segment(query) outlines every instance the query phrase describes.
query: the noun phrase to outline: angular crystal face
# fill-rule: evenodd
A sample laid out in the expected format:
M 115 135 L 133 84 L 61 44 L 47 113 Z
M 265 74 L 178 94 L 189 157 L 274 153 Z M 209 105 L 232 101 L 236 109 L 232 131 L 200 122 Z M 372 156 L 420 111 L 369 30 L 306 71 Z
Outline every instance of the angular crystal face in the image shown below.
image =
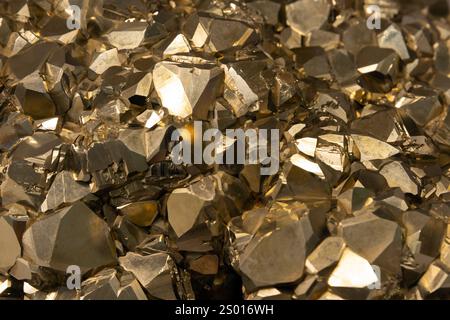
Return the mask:
M 275 230 L 264 236 L 254 238 L 250 242 L 240 258 L 239 269 L 257 286 L 263 286 L 293 282 L 297 280 L 302 276 L 304 268 L 306 239 L 304 237 L 302 227 L 299 223 L 293 223 L 285 227 Z
M 217 96 L 219 96 L 223 85 L 223 73 L 221 69 L 215 66 L 209 65 L 201 65 L 193 66 L 168 62 L 163 62 L 156 64 L 153 73 L 153 78 L 155 89 L 161 101 L 162 106 L 168 110 L 169 114 L 179 117 L 185 118 L 192 115 L 195 119 L 206 120 L 208 117 L 208 112 L 212 107 Z
M 106 70 L 110 68 L 110 67 L 119 66 L 121 65 L 118 50 L 116 49 L 111 49 L 103 52 L 101 52 L 95 55 L 93 60 L 89 68 L 91 70 L 97 74 L 103 74 Z
M 214 201 L 216 196 L 215 191 L 215 183 L 213 179 L 209 178 L 206 178 L 194 184 L 193 184 L 188 188 L 181 188 L 173 190 L 167 201 L 167 205 L 168 221 L 178 237 L 180 237 L 186 233 L 205 218 L 205 210 L 208 205 Z M 189 202 L 189 206 L 185 205 Z
M 110 31 L 105 34 L 108 43 L 120 50 L 133 49 L 140 46 L 145 44 L 148 33 L 149 26 L 147 22 L 135 21 L 133 22 L 123 22 L 117 23 L 115 27 Z
M 351 136 L 359 152 L 361 161 L 376 160 L 383 160 L 391 157 L 401 152 L 396 148 L 387 143 L 373 138 L 369 136 L 364 136 L 355 134 Z
M 41 206 L 41 210 L 44 212 L 58 208 L 62 204 L 69 204 L 81 199 L 90 193 L 89 185 L 85 183 L 81 183 L 76 181 L 71 173 L 66 171 L 61 171 L 55 178 L 47 194 L 46 198 Z
M 399 26 L 394 23 L 392 23 L 389 27 L 385 29 L 382 33 L 378 35 L 378 43 L 381 48 L 389 48 L 394 50 L 399 56 L 403 60 L 409 60 L 410 56 L 402 31 Z
M 338 233 L 344 240 L 347 245 L 350 249 L 364 258 L 369 262 L 394 273 L 400 271 L 400 262 L 402 245 L 401 242 L 401 230 L 397 223 L 389 220 L 383 219 L 371 213 L 366 213 L 358 216 L 341 221 L 338 227 Z M 371 237 L 363 236 L 365 234 L 371 234 Z
M 138 201 L 140 202 L 135 202 L 119 207 L 120 211 L 125 215 L 135 224 L 142 227 L 146 227 L 151 225 L 155 219 L 158 213 L 158 203 L 155 201 Z
M 346 248 L 342 254 L 342 256 L 337 266 L 328 279 L 328 285 L 331 287 L 358 288 L 365 288 L 378 281 L 377 276 L 369 262 L 365 259 L 354 252 L 350 249 Z
M 308 256 L 306 260 L 305 265 L 307 269 L 309 274 L 316 274 L 320 272 L 338 262 L 345 249 L 345 239 L 338 237 L 328 237 L 314 249 L 314 251 Z
M 16 259 L 20 257 L 21 253 L 21 247 L 19 243 L 19 240 L 14 230 L 14 226 L 12 222 L 8 217 L 1 217 L 0 220 L 1 240 L 2 254 L 0 258 L 0 273 L 7 274 L 10 268 L 13 267 L 16 262 Z
M 320 28 L 327 21 L 331 6 L 328 1 L 324 0 L 312 1 L 300 0 L 287 5 L 286 6 L 286 21 L 289 26 L 300 33 L 305 35 L 312 31 Z
M 120 276 L 115 269 L 105 269 L 84 281 L 82 283 L 80 300 L 148 300 L 148 299 L 135 277 L 131 273 L 126 273 Z
M 62 209 L 35 222 L 23 235 L 23 243 L 24 257 L 39 266 L 51 268 L 65 272 L 68 266 L 77 265 L 81 268 L 82 272 L 88 271 L 94 268 L 116 263 L 116 254 L 113 241 L 110 235 L 110 231 L 106 223 L 85 205 L 81 202 L 76 202 L 72 206 Z M 91 250 L 86 251 L 86 245 L 90 246 Z
M 0 299 L 61 300 L 246 299 L 250 300 L 433 299 L 448 299 L 450 262 L 450 40 L 449 6 L 446 1 L 332 0 L 179 0 L 79 0 L 49 1 L 7 0 L 0 3 Z
M 126 255 L 126 256 L 119 258 L 120 265 L 126 270 L 132 273 L 150 295 L 156 298 L 170 300 L 176 299 L 175 294 L 172 288 L 171 270 L 173 267 L 173 262 L 169 255 L 164 253 L 157 253 L 150 255 L 144 256 L 131 252 Z

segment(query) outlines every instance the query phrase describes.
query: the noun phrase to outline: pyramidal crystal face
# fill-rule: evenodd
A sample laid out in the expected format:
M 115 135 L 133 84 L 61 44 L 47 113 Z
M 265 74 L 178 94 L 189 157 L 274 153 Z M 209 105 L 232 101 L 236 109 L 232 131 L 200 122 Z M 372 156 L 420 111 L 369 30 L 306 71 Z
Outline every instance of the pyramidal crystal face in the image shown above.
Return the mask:
M 168 62 L 163 62 L 156 64 L 153 72 L 154 86 L 163 107 L 168 110 L 169 114 L 179 117 L 184 118 L 191 116 L 196 119 L 205 120 L 208 118 L 208 112 L 212 107 L 216 98 L 221 94 L 224 79 L 222 70 L 216 66 L 210 65 L 199 65 L 195 66 L 191 65 Z
M 450 30 L 448 1 L 324 0 L 250 0 L 198 1 L 78 0 L 56 1 L 6 0 L 0 3 L 0 298 L 35 300 L 185 300 L 256 300 L 447 299 L 450 286 L 450 157 Z

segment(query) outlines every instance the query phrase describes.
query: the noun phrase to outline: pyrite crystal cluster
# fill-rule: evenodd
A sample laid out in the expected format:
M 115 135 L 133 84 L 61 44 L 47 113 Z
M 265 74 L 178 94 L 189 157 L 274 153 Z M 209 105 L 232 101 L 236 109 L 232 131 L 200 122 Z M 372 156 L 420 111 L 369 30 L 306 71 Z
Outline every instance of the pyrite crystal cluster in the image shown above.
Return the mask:
M 257 0 L 253 1 L 183 0 L 1 0 L 0 5 L 0 196 L 0 297 L 12 299 L 450 299 L 450 18 L 447 0 Z M 194 121 L 201 121 L 204 128 L 229 129 L 279 129 L 279 172 L 270 176 L 261 175 L 262 164 L 175 164 L 169 154 L 176 145 L 170 138 L 175 129 L 192 132 Z M 80 287 L 69 287 L 69 275 L 76 285 L 74 268 L 79 270 Z

